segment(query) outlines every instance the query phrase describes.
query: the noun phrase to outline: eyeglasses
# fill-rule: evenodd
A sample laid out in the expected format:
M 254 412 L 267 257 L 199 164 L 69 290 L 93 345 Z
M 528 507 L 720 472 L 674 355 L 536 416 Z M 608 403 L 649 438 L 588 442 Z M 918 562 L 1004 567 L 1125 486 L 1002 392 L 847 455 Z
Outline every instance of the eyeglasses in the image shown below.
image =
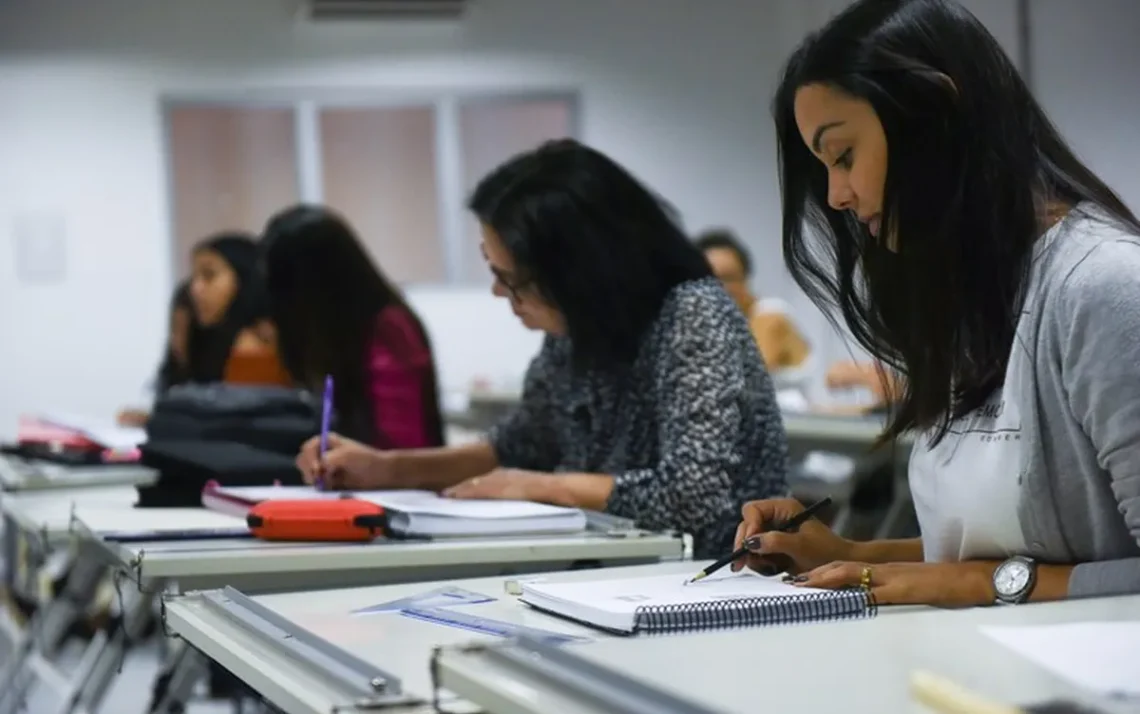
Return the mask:
M 510 295 L 513 300 L 518 300 L 522 298 L 520 293 L 532 285 L 534 281 L 527 279 L 517 279 L 509 276 L 498 268 L 489 265 L 488 267 L 496 282 L 502 286 Z

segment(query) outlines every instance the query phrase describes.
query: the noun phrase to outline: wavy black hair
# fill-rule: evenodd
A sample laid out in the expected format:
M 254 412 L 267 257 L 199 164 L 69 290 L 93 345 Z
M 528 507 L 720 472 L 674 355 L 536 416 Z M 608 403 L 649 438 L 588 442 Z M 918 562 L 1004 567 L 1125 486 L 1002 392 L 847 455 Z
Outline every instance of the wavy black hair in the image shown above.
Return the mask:
M 515 261 L 520 280 L 533 283 L 543 296 L 563 314 L 577 365 L 628 365 L 635 359 L 644 333 L 655 320 L 668 294 L 680 283 L 712 275 L 704 254 L 688 240 L 672 208 L 609 157 L 570 138 L 546 142 L 536 149 L 511 158 L 480 181 L 469 200 L 469 208 L 482 223 L 495 231 Z
M 982 24 L 954 0 L 859 0 L 803 41 L 787 62 L 774 102 L 783 208 L 784 261 L 797 283 L 836 323 L 836 311 L 858 343 L 881 362 L 905 375 L 903 393 L 894 395 L 885 439 L 914 428 L 935 428 L 935 440 L 943 437 L 951 422 L 981 406 L 1003 380 L 1028 279 L 1034 242 L 1043 234 L 1049 208 L 1071 209 L 1087 200 L 1133 230 L 1140 229 L 1134 216 L 1111 189 L 1077 158 L 1040 107 L 1009 57 Z M 887 137 L 888 161 L 881 218 L 883 241 L 873 239 L 855 216 L 828 208 L 828 172 L 806 147 L 795 122 L 794 102 L 798 89 L 817 83 L 871 104 Z

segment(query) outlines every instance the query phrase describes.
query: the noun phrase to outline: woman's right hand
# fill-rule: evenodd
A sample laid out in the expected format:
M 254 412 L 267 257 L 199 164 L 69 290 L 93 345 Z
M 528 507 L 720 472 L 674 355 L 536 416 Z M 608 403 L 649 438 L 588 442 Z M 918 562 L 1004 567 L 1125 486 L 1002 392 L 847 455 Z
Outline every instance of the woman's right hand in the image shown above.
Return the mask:
M 348 489 L 369 490 L 391 488 L 394 483 L 394 471 L 392 455 L 331 432 L 328 436 L 327 449 L 322 461 L 320 454 L 320 436 L 311 438 L 302 447 L 295 460 L 306 484 L 315 484 L 321 478 L 325 487 L 334 490 Z
M 761 572 L 785 572 L 799 574 L 830 562 L 852 560 L 854 543 L 839 536 L 815 517 L 810 519 L 793 532 L 784 532 L 777 529 L 805 509 L 800 502 L 791 498 L 753 501 L 745 504 L 742 510 L 743 519 L 738 528 L 734 548 L 739 548 L 752 537 L 756 536 L 749 544 L 750 553 L 744 560 L 733 563 L 732 568 L 735 572 L 746 566 Z
M 149 420 L 149 413 L 145 411 L 136 409 L 125 409 L 117 415 L 117 424 L 124 427 L 145 427 Z

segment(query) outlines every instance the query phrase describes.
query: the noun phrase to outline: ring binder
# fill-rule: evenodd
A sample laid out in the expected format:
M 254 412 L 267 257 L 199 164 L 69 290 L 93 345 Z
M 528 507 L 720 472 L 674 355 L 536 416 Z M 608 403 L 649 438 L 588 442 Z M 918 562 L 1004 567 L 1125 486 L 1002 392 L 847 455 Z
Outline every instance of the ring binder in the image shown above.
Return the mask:
M 530 606 L 604 630 L 625 634 L 674 632 L 736 627 L 749 627 L 864 618 L 877 614 L 876 604 L 870 591 L 860 588 L 829 590 L 799 587 L 784 583 L 778 578 L 747 574 L 707 578 L 695 584 L 672 575 L 625 579 L 565 582 L 530 582 L 523 584 L 521 600 Z
M 635 630 L 649 634 L 657 633 L 738 627 L 750 627 L 867 618 L 877 614 L 877 606 L 868 592 L 862 589 L 805 593 L 795 596 L 737 598 L 710 602 L 649 606 L 636 609 L 634 617 Z

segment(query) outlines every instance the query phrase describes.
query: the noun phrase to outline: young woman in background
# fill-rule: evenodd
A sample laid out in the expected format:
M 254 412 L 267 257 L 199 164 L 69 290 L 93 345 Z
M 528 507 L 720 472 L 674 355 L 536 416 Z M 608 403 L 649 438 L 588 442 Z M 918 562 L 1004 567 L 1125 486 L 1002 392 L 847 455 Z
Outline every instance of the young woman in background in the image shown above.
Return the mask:
M 860 0 L 806 40 L 789 60 L 774 104 L 783 192 L 785 261 L 799 284 L 822 308 L 838 308 L 850 331 L 873 357 L 903 374 L 897 405 L 891 409 L 887 436 L 919 431 L 910 465 L 910 483 L 921 531 L 919 539 L 851 543 L 813 520 L 794 533 L 764 532 L 801 509 L 794 500 L 769 500 L 746 505 L 737 542 L 762 532 L 752 566 L 785 566 L 805 587 L 869 586 L 879 602 L 957 606 L 1140 592 L 1140 223 L 1108 186 L 1077 159 L 1037 104 L 1013 63 L 979 21 L 953 0 Z
M 493 289 L 527 327 L 548 333 L 542 348 L 527 370 L 521 404 L 482 443 L 443 449 L 383 452 L 337 437 L 322 463 L 314 440 L 303 448 L 297 463 L 309 481 L 322 471 L 333 486 L 356 488 L 418 488 L 438 490 L 459 498 L 520 499 L 609 511 L 651 529 L 676 529 L 693 534 L 695 552 L 704 557 L 730 547 L 738 510 L 745 501 L 786 492 L 787 444 L 771 383 L 744 318 L 660 200 L 621 167 L 601 153 L 570 140 L 552 142 L 510 160 L 479 182 L 469 205 L 482 224 L 482 250 L 494 280 Z
M 193 251 L 190 296 L 195 318 L 188 342 L 187 381 L 197 383 L 234 382 L 267 385 L 289 385 L 292 381 L 277 356 L 275 330 L 270 320 L 266 294 L 258 273 L 258 249 L 253 237 L 242 234 L 220 234 L 199 244 Z
M 263 266 L 280 353 L 296 382 L 320 395 L 326 375 L 333 375 L 339 430 L 345 435 L 381 449 L 412 449 L 443 445 L 443 429 L 434 359 L 426 330 L 395 287 L 381 273 L 344 219 L 324 208 L 298 205 L 272 217 L 261 241 Z
M 189 281 L 180 284 L 176 290 L 171 301 L 168 327 L 169 333 L 164 357 L 155 378 L 154 387 L 154 395 L 160 395 L 170 387 L 184 382 L 187 378 L 188 356 L 188 346 L 193 320 L 193 312 L 189 290 Z M 119 413 L 118 420 L 121 425 L 140 427 L 145 426 L 149 418 L 149 412 L 137 409 L 127 409 Z

